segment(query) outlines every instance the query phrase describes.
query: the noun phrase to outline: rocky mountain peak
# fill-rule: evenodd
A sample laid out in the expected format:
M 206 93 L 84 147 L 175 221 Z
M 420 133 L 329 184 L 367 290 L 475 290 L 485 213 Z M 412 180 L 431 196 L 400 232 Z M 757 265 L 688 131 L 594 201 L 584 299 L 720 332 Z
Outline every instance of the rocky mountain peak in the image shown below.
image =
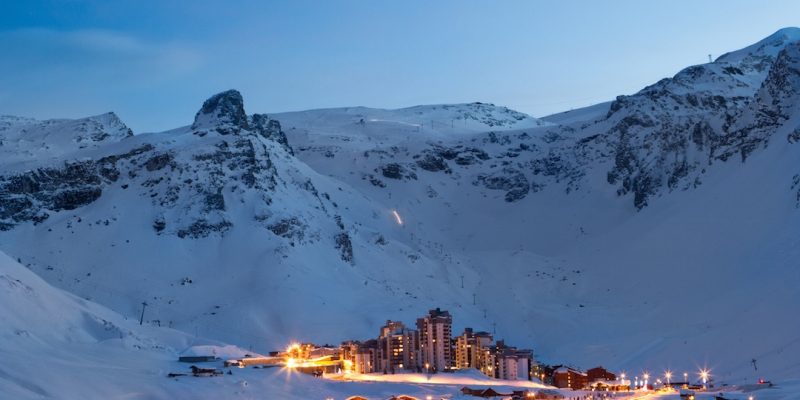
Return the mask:
M 771 126 L 777 126 L 789 119 L 792 114 L 796 110 L 798 102 L 798 94 L 800 94 L 800 41 L 788 44 L 778 55 L 768 75 L 757 94 L 756 99 L 759 104 L 756 115 L 762 125 Z
M 787 44 L 800 41 L 800 28 L 792 27 L 788 27 L 779 30 L 767 37 L 749 46 L 742 49 L 724 54 L 715 61 L 720 62 L 736 63 L 741 61 L 752 63 L 764 59 L 774 59 L 777 55 Z
M 239 133 L 242 129 L 246 130 L 249 129 L 248 119 L 244 109 L 243 100 L 242 95 L 236 90 L 231 89 L 214 95 L 205 101 L 195 117 L 192 129 L 203 135 L 211 131 L 215 131 L 223 135 Z
M 110 136 L 120 139 L 133 136 L 133 132 L 119 117 L 115 112 L 108 112 L 91 118 L 90 119 L 100 124 L 103 130 L 107 131 Z

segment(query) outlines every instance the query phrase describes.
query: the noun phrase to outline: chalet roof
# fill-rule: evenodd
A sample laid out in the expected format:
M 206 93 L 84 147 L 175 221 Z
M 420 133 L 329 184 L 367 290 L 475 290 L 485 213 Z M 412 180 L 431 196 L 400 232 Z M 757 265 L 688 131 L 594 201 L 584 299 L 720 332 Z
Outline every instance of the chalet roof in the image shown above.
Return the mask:
M 482 397 L 491 397 L 506 396 L 510 396 L 513 394 L 506 394 L 500 393 L 496 391 L 490 387 L 485 389 L 473 389 L 465 386 L 461 388 L 461 393 L 468 394 L 473 396 Z
M 554 373 L 568 373 L 570 372 L 581 375 L 586 375 L 586 374 L 578 370 L 569 367 L 563 366 L 561 366 L 555 370 Z

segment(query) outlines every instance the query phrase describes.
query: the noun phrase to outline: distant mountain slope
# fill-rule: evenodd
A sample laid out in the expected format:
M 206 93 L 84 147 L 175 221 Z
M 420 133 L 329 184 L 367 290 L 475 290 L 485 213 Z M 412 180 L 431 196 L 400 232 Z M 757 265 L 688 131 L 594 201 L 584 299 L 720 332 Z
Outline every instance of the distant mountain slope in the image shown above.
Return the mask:
M 526 114 L 508 108 L 486 103 L 476 102 L 465 104 L 424 105 L 392 110 L 358 107 L 323 109 L 274 114 L 273 118 L 279 119 L 287 129 L 301 129 L 316 133 L 321 130 L 327 135 L 360 136 L 365 137 L 384 136 L 412 136 L 432 138 L 493 130 L 499 131 L 534 128 L 549 124 Z
M 76 120 L 57 119 L 53 120 L 39 121 L 31 119 L 9 116 L 0 116 L 0 155 L 5 163 L 35 159 L 40 162 L 44 159 L 55 158 L 79 149 L 94 148 L 132 136 L 133 132 L 112 112 L 100 115 Z
M 102 125 L 99 141 L 85 147 L 80 123 L 68 121 L 58 137 L 66 141 L 38 156 L 42 141 L 25 142 L 22 127 L 38 122 L 8 119 L 4 143 L 14 143 L 16 159 L 0 162 L 0 247 L 55 285 L 131 316 L 147 301 L 147 321 L 267 351 L 294 339 L 327 342 L 372 336 L 386 318 L 411 321 L 433 305 L 453 311 L 457 330 L 465 326 L 494 331 L 516 345 L 532 346 L 540 359 L 589 367 L 601 363 L 613 369 L 671 368 L 691 370 L 708 363 L 718 379 L 738 382 L 760 376 L 791 377 L 797 370 L 800 325 L 788 316 L 800 305 L 797 265 L 800 229 L 800 109 L 800 45 L 792 28 L 712 63 L 690 67 L 637 93 L 603 105 L 538 120 L 505 108 L 484 104 L 421 106 L 398 110 L 344 108 L 269 115 L 245 113 L 243 98 L 233 90 L 210 97 L 190 125 L 167 132 L 129 136 L 124 129 Z

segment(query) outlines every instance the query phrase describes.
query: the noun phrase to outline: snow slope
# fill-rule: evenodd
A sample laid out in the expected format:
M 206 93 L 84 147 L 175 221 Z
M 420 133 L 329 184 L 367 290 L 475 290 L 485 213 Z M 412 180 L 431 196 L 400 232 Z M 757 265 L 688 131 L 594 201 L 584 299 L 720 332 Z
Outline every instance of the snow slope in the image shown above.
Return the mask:
M 138 326 L 138 321 L 129 320 L 103 307 L 51 287 L 33 273 L 0 252 L 0 338 L 0 351 L 3 355 L 3 361 L 0 365 L 0 392 L 3 398 L 25 399 L 54 398 L 98 398 L 121 397 L 126 393 L 133 398 L 168 397 L 158 383 L 166 366 L 178 356 L 175 349 L 187 346 L 192 339 L 176 331 Z M 142 382 L 148 382 L 146 390 Z
M 417 383 L 397 383 L 363 384 L 356 382 L 324 380 L 280 369 L 233 369 L 230 374 L 212 378 L 197 378 L 189 376 L 167 378 L 168 372 L 187 373 L 190 364 L 176 362 L 178 355 L 196 354 L 226 357 L 242 357 L 244 350 L 193 337 L 171 329 L 139 325 L 138 321 L 127 319 L 103 307 L 51 287 L 33 273 L 4 254 L 0 253 L 0 332 L 0 353 L 4 354 L 0 367 L 0 398 L 19 399 L 67 398 L 96 399 L 118 398 L 135 399 L 172 399 L 176 398 L 213 399 L 224 397 L 248 399 L 276 398 L 301 400 L 332 397 L 343 398 L 356 394 L 381 399 L 400 394 L 410 394 L 423 398 L 428 395 L 454 395 L 463 384 L 500 388 L 531 387 L 529 382 L 493 381 L 479 374 L 460 374 L 448 380 L 433 380 L 419 379 Z M 199 365 L 220 368 L 222 361 Z
M 245 113 L 241 95 L 232 91 L 213 96 L 204 103 L 191 125 L 166 132 L 130 136 L 110 134 L 89 147 L 76 144 L 75 122 L 66 122 L 58 147 L 40 154 L 42 138 L 25 142 L 24 131 L 40 122 L 7 118 L 0 139 L 16 158 L 0 163 L 0 247 L 54 285 L 129 316 L 138 316 L 147 300 L 146 321 L 264 352 L 296 340 L 335 343 L 343 339 L 373 337 L 384 319 L 400 319 L 410 323 L 431 307 L 451 310 L 457 331 L 465 326 L 496 331 L 496 337 L 522 347 L 533 347 L 539 360 L 588 368 L 600 364 L 615 370 L 694 370 L 709 365 L 716 379 L 739 384 L 765 376 L 774 380 L 798 376 L 800 325 L 791 316 L 800 304 L 797 273 L 800 191 L 799 45 L 791 28 L 744 53 L 686 69 L 629 97 L 539 120 L 499 107 L 483 104 L 422 106 L 398 110 L 344 108 L 269 115 Z

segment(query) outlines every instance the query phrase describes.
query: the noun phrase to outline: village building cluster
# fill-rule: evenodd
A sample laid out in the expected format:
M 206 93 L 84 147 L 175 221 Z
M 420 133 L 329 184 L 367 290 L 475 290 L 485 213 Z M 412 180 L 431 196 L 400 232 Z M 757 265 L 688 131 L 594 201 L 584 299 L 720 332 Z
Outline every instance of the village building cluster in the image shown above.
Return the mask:
M 225 367 L 236 366 L 241 367 L 262 365 L 267 366 L 281 365 L 314 375 L 348 373 L 367 374 L 436 373 L 470 369 L 477 370 L 491 378 L 506 380 L 534 380 L 563 389 L 611 391 L 623 391 L 631 389 L 631 382 L 601 367 L 592 368 L 585 372 L 563 365 L 551 366 L 535 362 L 531 349 L 521 349 L 506 344 L 504 340 L 495 340 L 493 334 L 467 328 L 459 335 L 453 336 L 452 315 L 447 311 L 436 308 L 416 320 L 415 325 L 410 327 L 400 321 L 388 320 L 379 330 L 377 338 L 362 341 L 348 340 L 337 346 L 318 346 L 311 343 L 294 343 L 284 351 L 271 352 L 269 357 L 248 357 L 225 361 Z M 186 362 L 193 361 L 195 357 L 186 357 Z
M 408 372 L 431 373 L 446 372 L 458 369 L 476 369 L 493 378 L 512 380 L 528 380 L 536 376 L 535 365 L 532 351 L 509 346 L 500 340 L 495 343 L 492 334 L 485 332 L 474 332 L 471 328 L 467 328 L 459 335 L 453 338 L 452 329 L 452 317 L 449 312 L 436 308 L 417 320 L 414 328 L 409 327 L 400 321 L 388 321 L 380 329 L 379 336 L 375 339 L 363 341 L 344 341 L 340 347 L 340 357 L 353 373 L 383 373 L 390 374 Z
M 362 341 L 348 340 L 337 346 L 318 346 L 312 343 L 293 343 L 283 351 L 270 352 L 269 356 L 252 356 L 248 354 L 244 358 L 225 360 L 224 367 L 255 368 L 281 367 L 317 376 L 328 374 L 345 379 L 352 374 L 448 373 L 458 370 L 476 370 L 491 378 L 510 381 L 536 380 L 559 389 L 567 389 L 594 393 L 577 398 L 613 398 L 619 392 L 629 392 L 633 390 L 654 390 L 667 392 L 679 390 L 683 393 L 691 393 L 695 390 L 707 390 L 710 376 L 708 369 L 700 370 L 701 385 L 688 381 L 689 373 L 683 372 L 683 381 L 673 379 L 672 371 L 665 371 L 663 380 L 644 372 L 632 381 L 623 373 L 618 375 L 600 366 L 584 371 L 565 365 L 549 365 L 535 362 L 531 349 L 521 349 L 506 344 L 504 340 L 495 340 L 494 335 L 484 331 L 475 331 L 467 326 L 460 335 L 453 336 L 452 315 L 447 311 L 435 308 L 417 320 L 412 328 L 402 322 L 389 320 L 380 328 L 377 338 Z M 502 394 L 491 388 L 476 388 L 464 387 L 460 390 L 466 395 L 484 397 L 530 398 L 552 400 L 567 399 L 563 392 L 546 388 Z M 183 355 L 178 361 L 189 363 L 214 362 L 220 360 L 214 355 Z M 191 366 L 193 376 L 217 376 L 223 374 L 218 369 Z M 185 376 L 187 373 L 169 373 L 169 377 Z

